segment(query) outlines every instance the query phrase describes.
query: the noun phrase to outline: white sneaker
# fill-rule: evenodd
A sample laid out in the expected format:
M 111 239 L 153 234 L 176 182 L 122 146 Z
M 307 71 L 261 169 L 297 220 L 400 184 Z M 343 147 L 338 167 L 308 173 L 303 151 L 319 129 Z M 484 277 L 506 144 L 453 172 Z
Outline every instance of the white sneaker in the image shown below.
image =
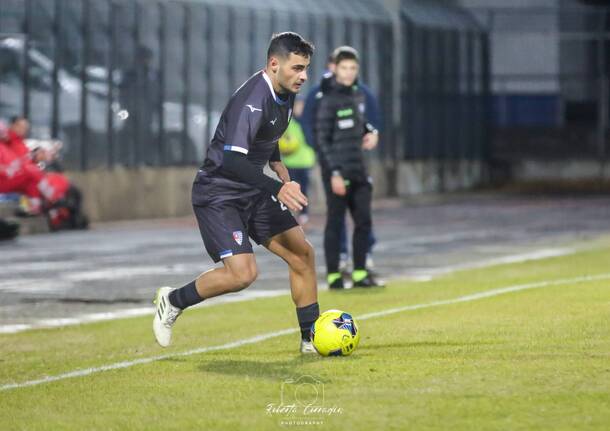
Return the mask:
M 370 270 L 374 270 L 374 263 L 373 258 L 371 253 L 367 253 L 366 258 L 365 268 L 370 271 Z
M 342 253 L 340 254 L 339 265 L 339 272 L 344 273 L 348 272 L 348 256 L 346 253 Z
M 300 352 L 304 354 L 306 354 L 317 353 L 317 352 L 312 342 L 310 341 L 301 340 L 300 348 Z
M 169 301 L 169 293 L 176 289 L 169 287 L 162 287 L 157 290 L 155 300 L 153 301 L 156 306 L 156 310 L 153 322 L 153 330 L 156 340 L 160 346 L 165 347 L 169 346 L 171 339 L 172 328 L 178 316 L 182 313 L 181 309 L 172 305 Z

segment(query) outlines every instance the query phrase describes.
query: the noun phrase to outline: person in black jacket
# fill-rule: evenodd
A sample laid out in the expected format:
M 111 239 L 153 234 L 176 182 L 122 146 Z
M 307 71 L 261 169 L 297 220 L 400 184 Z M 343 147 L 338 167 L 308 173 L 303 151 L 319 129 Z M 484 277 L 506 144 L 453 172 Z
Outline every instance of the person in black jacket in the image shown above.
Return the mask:
M 326 69 L 324 74 L 327 79 L 311 87 L 306 97 L 300 121 L 308 144 L 318 152 L 315 142 L 313 129 L 316 116 L 317 107 L 319 96 L 323 94 L 322 84 L 329 82 L 334 74 L 336 56 L 344 50 L 353 51 L 353 48 L 348 46 L 339 46 L 332 51 L 327 59 Z M 369 87 L 359 79 L 358 86 L 363 92 L 365 96 L 365 110 L 367 121 L 375 128 L 381 132 L 382 122 L 381 112 L 377 98 L 370 87 Z M 346 223 L 344 222 L 341 229 L 340 240 L 340 258 L 339 269 L 345 276 L 348 272 L 349 261 L 348 254 L 349 251 L 348 244 L 349 239 L 346 231 Z M 367 270 L 372 272 L 374 267 L 373 254 L 373 250 L 376 240 L 373 228 L 369 237 L 369 244 L 367 254 L 366 264 Z
M 344 288 L 343 279 L 339 270 L 340 236 L 342 222 L 348 207 L 355 224 L 353 239 L 353 257 L 354 269 L 352 279 L 354 287 L 370 287 L 380 285 L 366 269 L 366 256 L 372 224 L 371 209 L 372 185 L 365 163 L 363 151 L 375 148 L 378 142 L 378 131 L 367 121 L 365 109 L 365 95 L 358 86 L 359 58 L 358 53 L 354 48 L 343 48 L 335 58 L 335 76 L 325 76 L 320 86 L 321 91 L 314 127 L 315 140 L 321 157 L 322 178 L 326 193 L 327 207 L 327 221 L 325 229 L 324 244 L 327 268 L 327 280 L 330 288 Z

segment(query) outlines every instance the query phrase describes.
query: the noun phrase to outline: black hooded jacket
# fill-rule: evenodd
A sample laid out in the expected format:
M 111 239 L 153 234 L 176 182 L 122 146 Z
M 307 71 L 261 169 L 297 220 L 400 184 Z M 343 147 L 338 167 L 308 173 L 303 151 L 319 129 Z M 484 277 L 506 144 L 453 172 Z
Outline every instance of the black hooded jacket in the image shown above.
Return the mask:
M 318 103 L 314 128 L 315 143 L 318 151 L 322 169 L 324 176 L 330 176 L 332 172 L 337 171 L 346 179 L 363 180 L 368 176 L 362 149 L 362 140 L 364 133 L 376 131 L 367 121 L 365 110 L 365 95 L 359 87 L 357 82 L 350 86 L 345 86 L 337 83 L 334 77 L 326 77 L 322 80 L 318 97 Z

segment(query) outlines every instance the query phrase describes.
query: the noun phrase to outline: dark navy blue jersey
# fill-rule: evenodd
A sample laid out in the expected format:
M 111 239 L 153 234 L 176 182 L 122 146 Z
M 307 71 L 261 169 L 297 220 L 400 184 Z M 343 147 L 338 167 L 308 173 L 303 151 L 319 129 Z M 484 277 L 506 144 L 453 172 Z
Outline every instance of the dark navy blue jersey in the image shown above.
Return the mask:
M 213 138 L 208 148 L 205 160 L 195 181 L 196 183 L 213 186 L 207 189 L 211 193 L 227 193 L 226 198 L 242 197 L 259 193 L 260 189 L 240 181 L 222 169 L 224 152 L 235 151 L 246 155 L 251 163 L 262 170 L 269 160 L 279 160 L 278 141 L 288 126 L 291 116 L 295 96 L 291 93 L 282 98 L 274 92 L 270 78 L 263 70 L 251 77 L 233 94 L 223 112 Z M 224 201 L 224 197 L 217 196 Z

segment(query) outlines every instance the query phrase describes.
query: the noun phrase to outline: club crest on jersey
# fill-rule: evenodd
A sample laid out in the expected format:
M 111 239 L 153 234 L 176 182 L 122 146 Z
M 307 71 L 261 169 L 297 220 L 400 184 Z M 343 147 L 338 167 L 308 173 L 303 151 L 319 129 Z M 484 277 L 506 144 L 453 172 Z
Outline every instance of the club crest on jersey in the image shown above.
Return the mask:
M 242 245 L 243 239 L 243 235 L 242 231 L 239 230 L 232 233 L 233 237 L 233 238 L 238 245 Z

